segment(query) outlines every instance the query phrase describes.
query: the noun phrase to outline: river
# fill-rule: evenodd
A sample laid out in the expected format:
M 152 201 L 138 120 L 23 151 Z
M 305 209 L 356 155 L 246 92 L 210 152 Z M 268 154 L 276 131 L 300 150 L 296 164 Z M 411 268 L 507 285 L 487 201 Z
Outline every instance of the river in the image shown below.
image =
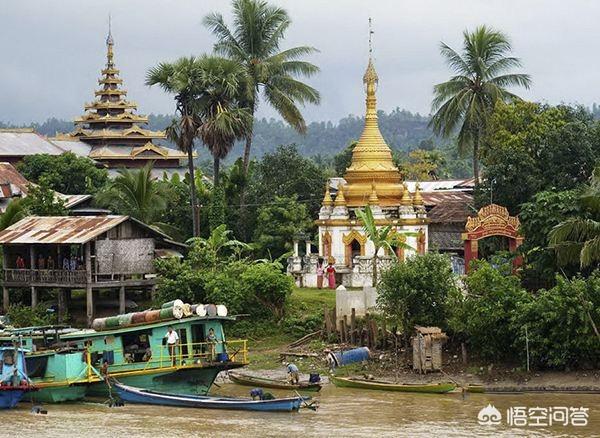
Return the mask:
M 353 437 L 408 437 L 549 436 L 600 436 L 600 397 L 595 395 L 551 394 L 518 394 L 505 395 L 469 394 L 463 399 L 462 394 L 432 395 L 409 394 L 337 388 L 327 384 L 319 395 L 320 408 L 315 412 L 304 409 L 297 413 L 265 413 L 175 408 L 129 404 L 123 407 L 110 408 L 99 402 L 91 402 L 55 405 L 46 405 L 47 415 L 30 414 L 30 405 L 24 402 L 16 409 L 0 413 L 0 437 L 66 437 L 75 436 L 79 438 L 146 437 L 150 438 L 206 436 L 283 437 L 307 436 L 328 437 L 334 436 Z M 513 407 L 541 408 L 560 407 L 589 408 L 589 424 L 583 427 L 556 425 L 549 427 L 532 426 L 514 427 L 506 425 L 506 409 Z M 502 424 L 482 426 L 477 423 L 478 411 L 489 404 L 494 405 L 502 414 Z M 247 395 L 249 388 L 225 384 L 218 390 L 218 394 Z

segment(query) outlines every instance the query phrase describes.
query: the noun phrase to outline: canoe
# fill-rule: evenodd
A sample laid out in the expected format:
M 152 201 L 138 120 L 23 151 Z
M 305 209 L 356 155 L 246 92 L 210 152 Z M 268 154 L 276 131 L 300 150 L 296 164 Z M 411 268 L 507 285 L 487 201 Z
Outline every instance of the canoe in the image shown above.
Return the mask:
M 347 387 L 364 389 L 393 391 L 404 392 L 429 393 L 435 393 L 439 394 L 449 392 L 455 389 L 455 384 L 451 383 L 425 384 L 396 384 L 389 382 L 353 378 L 349 378 L 330 376 L 330 380 L 338 387 Z
M 283 381 L 257 377 L 241 374 L 237 374 L 229 373 L 229 377 L 233 382 L 241 385 L 266 388 L 309 391 L 319 392 L 323 386 L 319 383 L 300 382 L 299 384 L 293 384 Z
M 268 400 L 253 400 L 249 398 L 217 397 L 208 396 L 188 395 L 171 394 L 158 392 L 129 386 L 114 382 L 114 386 L 120 398 L 125 402 L 166 406 L 198 408 L 239 410 L 276 412 L 281 411 L 285 412 L 298 411 L 303 401 L 308 400 L 308 397 L 292 397 Z

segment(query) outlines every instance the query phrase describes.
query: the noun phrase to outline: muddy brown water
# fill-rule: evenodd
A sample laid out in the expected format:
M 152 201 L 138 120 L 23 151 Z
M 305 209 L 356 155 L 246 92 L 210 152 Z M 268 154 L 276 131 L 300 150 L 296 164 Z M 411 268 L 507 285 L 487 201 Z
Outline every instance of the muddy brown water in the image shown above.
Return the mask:
M 425 395 L 349 389 L 326 385 L 318 396 L 320 406 L 317 413 L 304 409 L 297 413 L 267 413 L 177 408 L 131 404 L 117 408 L 109 408 L 100 401 L 54 405 L 45 405 L 48 415 L 35 415 L 30 413 L 31 404 L 21 403 L 17 409 L 0 412 L 0 437 L 79 437 L 83 438 L 142 437 L 185 437 L 204 436 L 285 437 L 306 436 L 329 437 L 335 436 L 354 437 L 402 437 L 557 436 L 600 436 L 600 395 L 568 394 L 508 394 L 504 395 L 468 394 L 464 399 L 461 394 Z M 512 407 L 540 408 L 561 407 L 589 408 L 589 424 L 585 427 L 555 425 L 548 427 L 533 426 L 513 427 L 506 424 L 506 410 Z M 502 413 L 502 424 L 483 426 L 478 424 L 478 412 L 490 403 Z M 247 395 L 251 388 L 228 384 L 224 384 L 214 392 L 223 395 Z M 283 397 L 285 392 L 273 391 Z

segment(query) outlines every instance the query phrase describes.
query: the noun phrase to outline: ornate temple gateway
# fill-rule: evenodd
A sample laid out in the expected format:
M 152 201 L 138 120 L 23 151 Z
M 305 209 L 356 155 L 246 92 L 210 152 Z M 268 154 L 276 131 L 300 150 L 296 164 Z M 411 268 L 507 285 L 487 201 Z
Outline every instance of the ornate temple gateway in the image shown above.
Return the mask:
M 315 287 L 317 283 L 317 263 L 321 258 L 326 266 L 329 261 L 334 264 L 337 275 L 337 282 L 352 287 L 369 286 L 372 282 L 372 259 L 374 251 L 373 244 L 364 233 L 362 222 L 356 217 L 356 211 L 369 205 L 378 226 L 391 225 L 401 240 L 406 242 L 413 250 L 397 249 L 396 255 L 401 261 L 415 253 L 423 253 L 427 250 L 428 234 L 428 221 L 423 199 L 418 184 L 411 194 L 398 169 L 393 163 L 391 150 L 381 135 L 378 124 L 376 94 L 378 76 L 370 57 L 363 79 L 366 91 L 366 113 L 363 133 L 353 150 L 352 161 L 343 178 L 338 180 L 335 197 L 331 194 L 329 182 L 326 187 L 319 216 L 315 223 L 318 227 L 318 254 L 310 254 L 309 250 L 303 259 L 298 252 L 291 258 L 288 270 L 303 287 Z M 389 264 L 394 256 L 380 249 L 380 263 L 382 267 Z
M 102 76 L 98 81 L 100 89 L 95 92 L 95 101 L 85 104 L 85 113 L 74 121 L 76 130 L 68 134 L 58 136 L 51 141 L 67 150 L 71 150 L 79 141 L 91 146 L 88 156 L 111 169 L 141 167 L 150 161 L 154 161 L 154 168 L 162 173 L 185 172 L 182 163 L 188 157 L 183 152 L 157 145 L 153 141 L 165 139 L 165 132 L 148 130 L 143 127 L 149 122 L 146 116 L 136 114 L 137 104 L 126 99 L 127 91 L 121 88 L 123 81 L 119 76 L 120 71 L 115 67 L 113 50 L 114 41 L 110 30 L 106 41 L 107 49 L 107 60 L 105 68 L 101 72 Z

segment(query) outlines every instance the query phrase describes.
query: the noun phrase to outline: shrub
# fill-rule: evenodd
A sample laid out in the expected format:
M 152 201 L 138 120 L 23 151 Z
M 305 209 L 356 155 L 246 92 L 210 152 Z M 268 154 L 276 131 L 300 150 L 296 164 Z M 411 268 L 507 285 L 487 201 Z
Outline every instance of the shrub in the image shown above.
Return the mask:
M 518 277 L 506 273 L 508 267 L 494 267 L 486 261 L 474 261 L 473 269 L 466 278 L 465 282 L 467 291 L 463 293 L 455 291 L 449 296 L 447 305 L 449 316 L 448 324 L 451 331 L 465 337 L 478 356 L 484 359 L 495 359 L 515 356 L 512 347 L 518 335 L 513 324 L 511 324 L 511 318 L 523 305 L 531 300 L 531 296 L 520 286 L 520 281 Z
M 434 325 L 444 327 L 446 316 L 445 303 L 449 294 L 456 290 L 455 280 L 451 268 L 450 259 L 446 256 L 434 253 L 428 253 L 407 259 L 404 263 L 395 264 L 389 269 L 383 272 L 378 288 L 377 304 L 389 318 L 401 328 L 406 335 L 411 332 L 415 324 L 424 325 Z
M 11 325 L 15 327 L 24 327 L 48 325 L 56 323 L 58 317 L 53 313 L 48 313 L 45 306 L 39 305 L 33 309 L 29 306 L 19 305 L 11 305 L 6 315 Z
M 248 266 L 246 270 L 241 274 L 241 278 L 246 296 L 256 303 L 256 311 L 250 313 L 271 314 L 277 318 L 281 318 L 284 314 L 285 304 L 292 292 L 293 284 L 292 278 L 286 275 L 273 263 L 259 263 Z
M 525 358 L 525 348 L 526 342 L 525 327 L 527 327 L 531 363 L 538 366 L 562 368 L 569 366 L 597 367 L 600 363 L 600 343 L 590 320 L 600 321 L 600 273 L 596 273 L 586 280 L 578 278 L 571 281 L 558 275 L 556 286 L 548 290 L 541 290 L 534 300 L 523 304 L 513 316 L 513 330 L 518 335 L 517 343 L 521 356 Z

